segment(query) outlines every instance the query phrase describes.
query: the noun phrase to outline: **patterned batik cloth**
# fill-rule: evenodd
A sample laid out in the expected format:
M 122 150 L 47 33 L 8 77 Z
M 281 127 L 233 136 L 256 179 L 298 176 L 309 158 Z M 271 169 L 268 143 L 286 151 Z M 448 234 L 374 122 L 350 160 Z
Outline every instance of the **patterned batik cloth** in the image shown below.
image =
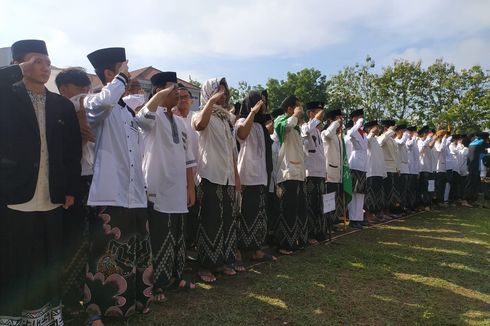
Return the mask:
M 307 242 L 308 226 L 306 214 L 306 187 L 305 182 L 293 180 L 289 180 L 280 183 L 277 185 L 277 189 L 279 200 L 279 214 L 275 232 L 275 236 L 278 242 L 278 246 L 280 249 L 291 250 L 296 250 L 305 246 Z
M 213 270 L 225 265 L 229 265 L 235 263 L 236 259 L 237 243 L 237 226 L 235 202 L 235 187 L 215 184 L 206 179 L 202 179 L 198 187 L 197 195 L 197 199 L 200 203 L 198 215 L 198 226 L 197 230 L 196 243 L 198 251 L 198 259 L 202 267 L 208 269 Z
M 185 222 L 186 214 L 182 213 L 164 213 L 156 211 L 150 207 L 148 218 L 152 252 L 154 287 L 162 289 L 171 285 L 176 280 L 181 280 L 186 258 L 185 229 Z
M 243 185 L 241 186 L 242 194 L 241 213 L 238 217 L 239 223 L 239 248 L 247 250 L 260 250 L 266 241 L 268 223 L 267 208 L 267 187 L 262 185 L 249 186 Z
M 322 241 L 328 238 L 328 234 L 327 218 L 323 212 L 323 196 L 325 192 L 325 178 L 317 177 L 307 177 L 306 185 L 307 193 L 306 197 L 307 199 L 307 207 L 308 229 L 308 237 L 311 239 Z
M 151 264 L 151 254 L 148 227 L 147 208 L 99 207 L 97 216 L 90 222 L 90 248 L 86 278 L 84 298 L 84 304 L 89 315 L 110 316 L 118 317 L 131 315 L 137 311 L 141 312 L 148 306 L 152 298 L 152 280 L 153 268 Z
M 383 177 L 379 176 L 373 176 L 367 178 L 367 191 L 365 199 L 365 204 L 364 206 L 367 211 L 373 214 L 378 214 L 383 210 L 384 206 L 384 198 L 383 181 Z

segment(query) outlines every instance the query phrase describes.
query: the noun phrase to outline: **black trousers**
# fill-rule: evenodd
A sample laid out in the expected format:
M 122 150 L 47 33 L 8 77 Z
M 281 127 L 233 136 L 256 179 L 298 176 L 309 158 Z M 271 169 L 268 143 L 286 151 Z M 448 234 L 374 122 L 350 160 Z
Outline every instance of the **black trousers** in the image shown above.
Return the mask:
M 23 311 L 32 311 L 40 309 L 49 304 L 53 307 L 60 305 L 61 297 L 62 239 L 62 225 L 63 213 L 61 207 L 45 212 L 23 212 L 10 209 L 3 205 L 0 208 L 0 316 L 20 317 Z

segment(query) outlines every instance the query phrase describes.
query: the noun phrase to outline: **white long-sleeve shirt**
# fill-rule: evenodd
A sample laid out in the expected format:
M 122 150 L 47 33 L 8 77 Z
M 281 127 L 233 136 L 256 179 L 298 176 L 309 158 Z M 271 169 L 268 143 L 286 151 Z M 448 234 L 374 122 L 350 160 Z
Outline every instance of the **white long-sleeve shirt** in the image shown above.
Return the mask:
M 351 152 L 348 159 L 350 168 L 354 170 L 362 171 L 367 172 L 367 159 L 368 141 L 366 135 L 361 133 L 359 130 L 362 126 L 363 120 L 359 119 L 350 130 L 347 131 L 347 135 L 351 144 L 352 151 Z
M 446 172 L 447 171 L 446 164 L 446 150 L 447 150 L 445 142 L 446 141 L 446 137 L 442 137 L 444 138 L 441 140 L 436 141 L 434 145 L 433 152 L 435 160 L 435 171 L 438 173 Z
M 446 155 L 446 166 L 447 170 L 452 170 L 458 173 L 459 173 L 458 154 L 457 145 L 455 142 L 451 142 L 448 138 L 447 142 Z
M 420 172 L 425 172 L 432 173 L 433 171 L 432 154 L 432 150 L 429 146 L 429 145 L 432 141 L 432 137 L 427 137 L 424 139 L 419 138 L 417 142 L 417 146 L 419 151 Z
M 337 131 L 341 124 L 337 121 L 333 121 L 328 127 L 328 128 L 322 131 L 321 135 L 324 146 L 324 151 L 326 158 L 325 164 L 327 173 L 327 182 L 332 183 L 340 183 L 342 179 L 342 173 L 343 148 L 341 135 L 337 134 Z
M 381 147 L 378 142 L 377 137 L 370 133 L 367 137 L 368 141 L 367 164 L 367 177 L 372 177 L 374 176 L 386 178 L 387 177 L 386 168 L 385 164 L 383 151 Z
M 154 115 L 148 114 L 139 118 L 135 118 L 121 98 L 127 85 L 127 78 L 120 73 L 108 84 L 102 88 L 102 92 L 85 97 L 84 103 L 87 113 L 88 121 L 96 138 L 95 147 L 94 173 L 87 205 L 92 206 L 116 206 L 130 208 L 140 208 L 147 207 L 147 199 L 142 168 L 142 156 L 140 151 L 141 141 L 139 126 L 139 120 L 154 119 Z
M 398 153 L 398 148 L 392 136 L 394 135 L 394 131 L 390 129 L 385 132 L 377 138 L 378 142 L 383 149 L 385 164 L 387 172 L 393 173 L 397 173 L 400 169 L 400 165 Z
M 153 209 L 163 213 L 187 213 L 187 168 L 191 168 L 196 165 L 196 161 L 193 155 L 192 150 L 188 143 L 188 137 L 184 121 L 181 117 L 174 115 L 171 117 L 167 116 L 164 108 L 158 107 L 154 115 L 157 119 L 146 119 L 143 117 L 151 113 L 146 106 L 139 111 L 137 117 L 140 118 L 140 126 L 142 130 L 144 141 L 144 149 L 143 169 L 148 191 L 148 200 L 154 204 Z
M 409 134 L 408 132 L 404 132 L 401 138 L 395 138 L 394 140 L 398 147 L 398 154 L 400 165 L 400 173 L 403 174 L 408 174 L 409 172 L 409 167 L 408 162 L 409 164 L 408 150 L 406 146 L 406 143 L 409 138 Z
M 418 145 L 418 137 L 413 136 L 407 140 L 406 145 L 408 152 L 408 158 L 409 174 L 415 175 L 419 174 L 421 169 L 420 162 L 420 155 Z
M 326 178 L 326 172 L 325 157 L 323 143 L 320 132 L 318 129 L 318 126 L 321 122 L 317 119 L 314 118 L 309 121 L 301 126 L 301 135 L 303 139 L 303 144 L 305 155 L 305 161 L 306 177 L 319 177 Z
M 461 144 L 457 144 L 457 154 L 459 170 L 459 174 L 462 176 L 466 176 L 469 174 L 468 163 L 468 148 Z
M 233 134 L 232 126 L 225 120 L 221 119 L 212 113 L 208 125 L 204 130 L 198 131 L 199 135 L 198 141 L 199 145 L 199 153 L 197 171 L 199 178 L 204 178 L 215 184 L 224 185 L 235 185 L 235 166 L 238 154 L 237 151 L 235 138 Z M 192 122 L 194 128 L 195 126 L 195 121 L 203 112 L 201 111 L 193 115 Z M 230 120 L 232 118 L 230 113 Z
M 294 127 L 298 124 L 298 120 L 295 116 L 288 117 L 285 134 L 284 141 L 280 149 L 278 157 L 279 157 L 278 161 L 279 167 L 277 175 L 277 183 L 290 180 L 305 181 L 306 175 L 304 160 L 304 155 L 300 133 Z
M 247 138 L 243 140 L 238 137 L 237 130 L 239 126 L 244 124 L 246 118 L 240 118 L 236 123 L 235 134 L 236 132 L 236 138 L 240 144 L 240 150 L 238 156 L 237 166 L 241 184 L 253 186 L 254 185 L 262 185 L 266 186 L 268 181 L 267 179 L 266 156 L 266 151 L 263 127 L 259 123 L 254 122 Z

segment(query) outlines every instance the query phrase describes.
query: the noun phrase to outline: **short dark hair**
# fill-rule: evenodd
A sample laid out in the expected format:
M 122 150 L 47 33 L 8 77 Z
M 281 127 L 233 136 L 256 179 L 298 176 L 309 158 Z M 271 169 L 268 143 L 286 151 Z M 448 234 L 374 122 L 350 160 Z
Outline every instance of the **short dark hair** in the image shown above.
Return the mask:
M 300 101 L 299 100 L 295 95 L 290 95 L 284 99 L 280 106 L 281 109 L 285 112 L 287 112 L 288 107 L 292 107 L 296 106 L 296 102 Z
M 86 87 L 91 85 L 91 81 L 86 72 L 83 68 L 68 68 L 63 70 L 56 76 L 55 81 L 57 87 L 64 85 L 72 84 L 81 87 Z
M 95 72 L 103 84 L 104 86 L 107 82 L 105 78 L 104 71 L 107 69 L 113 71 L 115 74 L 116 70 L 116 67 L 117 63 L 110 63 L 108 64 L 102 65 L 99 67 L 95 68 Z
M 180 90 L 187 91 L 191 99 L 192 99 L 192 94 L 188 88 L 183 84 L 182 83 L 178 83 L 178 90 Z

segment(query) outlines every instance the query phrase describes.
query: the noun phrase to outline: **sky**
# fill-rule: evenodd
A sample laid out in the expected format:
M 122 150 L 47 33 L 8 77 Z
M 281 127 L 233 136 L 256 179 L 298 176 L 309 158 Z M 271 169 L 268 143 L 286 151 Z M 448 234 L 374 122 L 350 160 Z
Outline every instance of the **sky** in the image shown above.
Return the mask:
M 295 72 L 305 68 L 316 68 L 329 77 L 345 67 L 363 62 L 368 54 L 374 59 L 378 71 L 396 59 L 422 60 L 423 66 L 428 66 L 438 58 L 451 62 L 459 69 L 478 64 L 490 70 L 490 0 L 484 0 L 322 0 L 242 0 L 226 1 L 212 0 L 160 1 L 146 0 L 130 1 L 98 0 L 68 1 L 0 0 L 0 47 L 7 47 L 19 39 L 34 38 L 46 40 L 52 64 L 58 67 L 80 66 L 94 72 L 86 57 L 88 53 L 100 48 L 115 46 L 125 47 L 131 70 L 151 65 L 163 71 L 176 71 L 179 78 L 188 80 L 189 76 L 201 82 L 214 77 L 225 76 L 231 85 L 236 86 L 239 81 L 247 81 L 250 85 L 263 84 L 270 78 L 285 79 L 288 71 Z

